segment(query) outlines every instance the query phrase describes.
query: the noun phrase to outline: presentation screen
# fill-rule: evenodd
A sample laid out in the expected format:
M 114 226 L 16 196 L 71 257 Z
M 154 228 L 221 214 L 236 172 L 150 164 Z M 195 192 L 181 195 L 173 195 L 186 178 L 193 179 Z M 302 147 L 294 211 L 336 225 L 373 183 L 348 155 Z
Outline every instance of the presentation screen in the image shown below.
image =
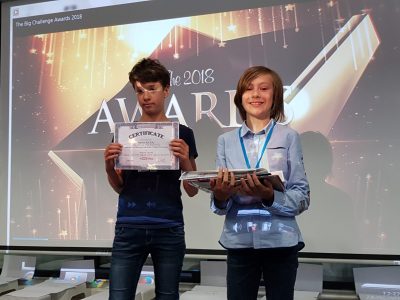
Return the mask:
M 142 114 L 127 75 L 134 64 L 145 56 L 158 59 L 169 69 L 171 90 L 165 106 L 167 118 L 193 128 L 199 155 L 197 165 L 199 170 L 214 169 L 217 135 L 236 129 L 243 123 L 233 102 L 237 80 L 248 66 L 265 65 L 281 74 L 285 87 L 285 123 L 299 132 L 302 142 L 305 166 L 311 189 L 311 206 L 297 218 L 306 245 L 305 252 L 320 253 L 394 255 L 400 253 L 398 174 L 400 163 L 399 113 L 400 27 L 400 4 L 397 0 L 265 1 L 108 1 L 59 1 L 27 4 L 15 1 L 2 4 L 1 97 L 1 245 L 20 246 L 110 248 L 113 239 L 118 196 L 109 186 L 104 168 L 103 151 L 112 140 L 115 122 L 135 122 Z M 224 219 L 210 212 L 210 195 L 201 191 L 194 199 L 183 196 L 187 248 L 195 251 L 222 250 L 218 242 Z

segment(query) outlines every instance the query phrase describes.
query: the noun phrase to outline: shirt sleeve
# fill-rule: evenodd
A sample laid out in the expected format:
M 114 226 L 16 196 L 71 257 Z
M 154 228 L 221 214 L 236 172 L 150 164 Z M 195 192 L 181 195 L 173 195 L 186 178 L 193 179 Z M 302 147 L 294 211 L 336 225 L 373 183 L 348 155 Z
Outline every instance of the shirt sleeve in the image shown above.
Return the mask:
M 191 128 L 184 126 L 180 124 L 179 127 L 179 138 L 183 139 L 185 142 L 189 147 L 189 158 L 192 158 L 196 159 L 198 155 L 196 146 L 196 142 L 194 136 L 193 131 Z
M 287 160 L 289 173 L 286 181 L 285 192 L 274 191 L 274 201 L 272 205 L 269 209 L 270 212 L 278 215 L 287 216 L 296 216 L 308 209 L 310 202 L 310 190 L 304 167 L 303 158 L 300 140 L 298 133 L 294 131 L 294 134 L 288 136 L 289 140 L 288 156 Z
M 230 199 L 226 202 L 226 206 L 224 208 L 220 208 L 215 205 L 215 199 L 213 193 L 211 193 L 211 196 L 210 207 L 213 213 L 217 214 L 218 215 L 226 215 L 230 208 L 231 208 L 232 204 L 232 199 Z
M 187 133 L 183 138 L 188 145 L 189 147 L 189 158 L 194 158 L 195 160 L 198 156 L 198 154 L 196 146 L 194 134 L 192 129 L 191 128 L 187 128 Z
M 225 141 L 223 136 L 222 135 L 218 137 L 217 144 L 217 145 L 216 168 L 226 168 L 227 164 L 226 165 L 225 150 Z M 212 212 L 218 215 L 226 215 L 232 205 L 232 199 L 228 199 L 224 208 L 220 208 L 215 205 L 215 200 L 214 195 L 215 194 L 211 193 L 211 197 L 210 206 Z

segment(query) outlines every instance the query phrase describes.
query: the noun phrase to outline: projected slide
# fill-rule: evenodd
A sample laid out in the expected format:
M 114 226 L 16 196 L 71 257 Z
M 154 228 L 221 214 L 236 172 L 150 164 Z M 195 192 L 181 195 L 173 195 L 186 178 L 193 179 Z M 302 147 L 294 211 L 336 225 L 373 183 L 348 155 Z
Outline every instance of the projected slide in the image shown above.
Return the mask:
M 301 134 L 306 169 L 311 188 L 310 210 L 298 217 L 307 252 L 330 253 L 395 254 L 400 252 L 400 241 L 398 236 L 400 203 L 397 186 L 400 160 L 399 115 L 399 75 L 400 59 L 398 3 L 394 1 L 377 1 L 325 0 L 287 3 L 264 7 L 253 6 L 231 9 L 228 3 L 224 11 L 178 15 L 159 12 L 159 19 L 144 19 L 141 11 L 155 11 L 162 1 L 148 1 L 95 8 L 88 6 L 65 7 L 42 14 L 24 6 L 11 7 L 9 70 L 10 77 L 9 106 L 9 114 L 8 193 L 4 197 L 8 207 L 7 245 L 90 247 L 111 247 L 117 208 L 117 194 L 109 187 L 104 169 L 103 150 L 112 139 L 115 122 L 130 122 L 138 119 L 141 113 L 128 79 L 128 72 L 139 59 L 149 56 L 159 59 L 171 73 L 171 93 L 165 104 L 168 118 L 191 127 L 195 133 L 199 155 L 197 164 L 200 170 L 214 168 L 217 135 L 240 126 L 241 121 L 233 102 L 237 80 L 245 68 L 254 65 L 265 65 L 277 71 L 284 81 L 286 122 Z M 189 249 L 222 249 L 217 242 L 222 228 L 223 218 L 213 215 L 209 209 L 209 195 L 201 191 L 194 199 L 183 198 L 187 245 Z

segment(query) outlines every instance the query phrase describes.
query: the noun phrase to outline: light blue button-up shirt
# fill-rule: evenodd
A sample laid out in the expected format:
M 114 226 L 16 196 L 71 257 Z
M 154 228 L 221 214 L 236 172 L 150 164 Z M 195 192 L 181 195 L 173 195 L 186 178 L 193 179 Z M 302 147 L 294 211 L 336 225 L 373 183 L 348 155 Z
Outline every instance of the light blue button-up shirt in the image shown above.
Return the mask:
M 260 198 L 255 197 L 234 195 L 229 199 L 225 208 L 221 209 L 216 206 L 211 194 L 211 210 L 218 215 L 226 215 L 223 231 L 220 240 L 222 246 L 229 249 L 240 248 L 253 248 L 257 249 L 264 248 L 289 247 L 297 245 L 303 241 L 297 222 L 295 217 L 307 209 L 310 203 L 310 195 L 309 186 L 304 169 L 301 145 L 298 133 L 289 127 L 280 124 L 276 124 L 261 161 L 260 167 L 266 168 L 270 171 L 282 171 L 285 179 L 285 192 L 274 191 L 274 203 L 269 207 L 263 205 Z M 239 137 L 239 128 L 221 135 L 218 139 L 216 164 L 217 168 L 240 169 L 247 168 Z M 255 166 L 261 152 L 266 136 L 273 122 L 270 122 L 264 129 L 257 133 L 253 132 L 243 123 L 241 133 L 251 167 Z

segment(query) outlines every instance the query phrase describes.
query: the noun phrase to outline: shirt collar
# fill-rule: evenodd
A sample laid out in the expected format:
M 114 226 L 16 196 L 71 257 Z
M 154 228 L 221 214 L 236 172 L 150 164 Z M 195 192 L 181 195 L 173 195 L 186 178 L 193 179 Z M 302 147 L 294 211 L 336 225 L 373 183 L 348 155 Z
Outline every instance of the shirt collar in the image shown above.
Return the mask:
M 245 121 L 242 124 L 241 137 L 243 137 L 250 133 L 255 134 L 266 134 L 271 126 L 274 124 L 275 120 L 273 119 L 271 119 L 269 123 L 261 130 L 259 132 L 255 133 L 248 127 Z

